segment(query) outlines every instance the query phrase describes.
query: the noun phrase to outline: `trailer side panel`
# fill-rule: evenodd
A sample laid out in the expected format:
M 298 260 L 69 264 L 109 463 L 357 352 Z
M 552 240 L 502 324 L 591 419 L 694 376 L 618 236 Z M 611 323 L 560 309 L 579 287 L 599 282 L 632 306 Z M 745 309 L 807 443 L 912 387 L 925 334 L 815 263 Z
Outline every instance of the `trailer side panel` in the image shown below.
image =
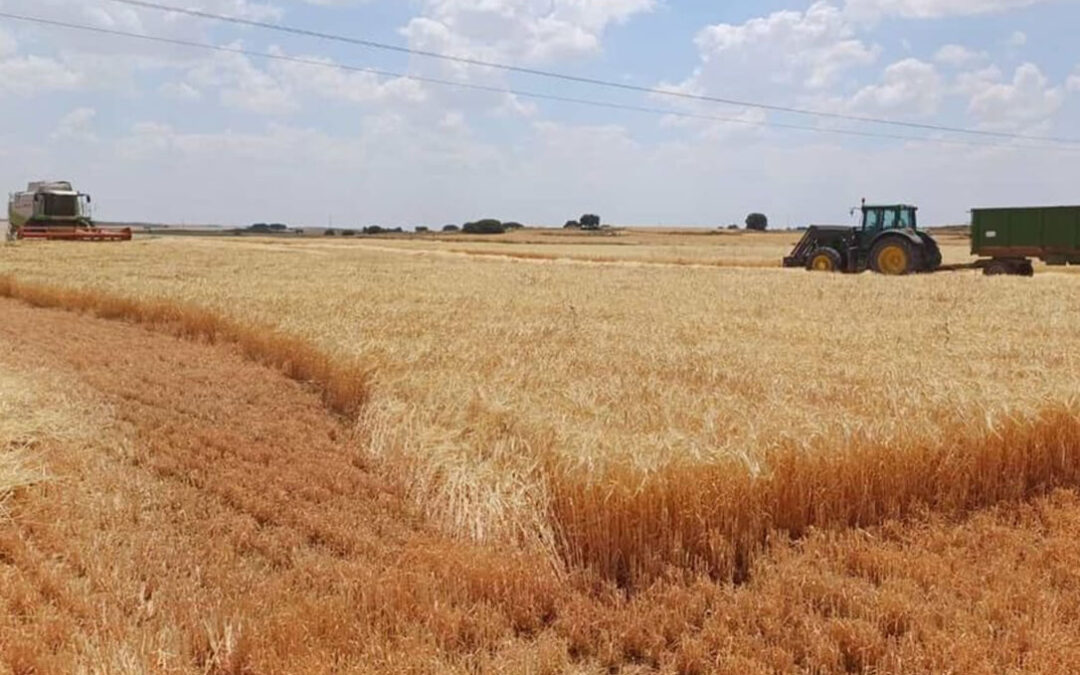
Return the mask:
M 1080 206 L 1072 207 L 1050 207 L 983 209 L 973 209 L 971 231 L 972 251 L 974 255 L 993 258 L 1038 258 L 1050 264 L 1080 264 Z

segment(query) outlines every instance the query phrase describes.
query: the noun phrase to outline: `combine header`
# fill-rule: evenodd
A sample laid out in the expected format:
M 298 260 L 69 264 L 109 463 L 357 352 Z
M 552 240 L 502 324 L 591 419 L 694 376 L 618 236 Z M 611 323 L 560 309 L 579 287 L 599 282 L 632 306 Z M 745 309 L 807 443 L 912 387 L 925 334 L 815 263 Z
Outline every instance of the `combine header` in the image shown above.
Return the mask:
M 128 228 L 102 228 L 95 225 L 89 215 L 90 196 L 73 190 L 71 183 L 64 181 L 42 181 L 29 183 L 27 190 L 10 195 L 8 214 L 11 232 L 15 239 L 32 239 L 78 241 L 126 241 L 132 239 L 132 230 Z

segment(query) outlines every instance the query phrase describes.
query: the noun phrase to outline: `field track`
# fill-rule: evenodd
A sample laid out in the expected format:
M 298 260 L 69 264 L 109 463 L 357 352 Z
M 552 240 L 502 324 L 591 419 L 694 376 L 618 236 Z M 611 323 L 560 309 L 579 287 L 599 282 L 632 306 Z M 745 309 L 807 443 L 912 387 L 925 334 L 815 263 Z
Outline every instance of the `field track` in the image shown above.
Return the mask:
M 591 266 L 614 266 L 648 268 L 680 268 L 701 269 L 724 268 L 781 268 L 780 261 L 763 263 L 761 261 L 729 259 L 708 261 L 686 259 L 663 261 L 637 260 L 595 256 L 585 256 L 566 254 L 503 252 L 462 248 L 401 248 L 360 243 L 366 248 L 385 252 L 418 256 L 431 256 L 486 259 L 537 264 L 573 264 Z

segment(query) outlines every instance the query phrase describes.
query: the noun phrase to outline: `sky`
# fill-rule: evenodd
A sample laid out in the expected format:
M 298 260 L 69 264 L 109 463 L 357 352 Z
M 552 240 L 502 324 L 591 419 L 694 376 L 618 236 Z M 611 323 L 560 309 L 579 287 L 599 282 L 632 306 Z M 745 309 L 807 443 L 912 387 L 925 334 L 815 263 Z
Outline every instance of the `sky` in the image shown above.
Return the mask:
M 747 103 L 1056 140 L 963 134 L 851 121 L 589 85 L 140 8 L 110 0 L 0 0 L 1 12 L 299 59 L 304 63 L 0 19 L 0 186 L 22 190 L 28 180 L 65 179 L 93 195 L 96 218 L 145 222 L 238 224 L 282 222 L 297 226 L 437 226 L 485 217 L 551 226 L 592 211 L 614 225 L 722 226 L 764 211 L 774 227 L 850 222 L 850 208 L 860 201 L 918 203 L 923 224 L 963 223 L 972 207 L 1080 203 L 1080 0 L 297 0 L 157 0 L 209 12 L 498 63 Z M 481 91 L 406 78 L 405 75 L 467 83 L 498 90 Z M 592 101 L 595 105 L 533 98 L 505 90 Z M 611 108 L 608 104 L 647 108 L 652 112 Z

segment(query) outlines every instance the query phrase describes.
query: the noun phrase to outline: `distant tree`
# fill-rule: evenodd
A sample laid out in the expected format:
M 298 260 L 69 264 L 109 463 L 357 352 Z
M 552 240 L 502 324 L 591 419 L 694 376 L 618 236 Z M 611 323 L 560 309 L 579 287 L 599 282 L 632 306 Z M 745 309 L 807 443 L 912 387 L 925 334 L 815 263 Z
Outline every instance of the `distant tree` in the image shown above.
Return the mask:
M 356 230 L 352 229 L 343 229 L 341 232 L 341 236 L 354 236 L 357 234 Z
M 768 226 L 768 219 L 764 214 L 758 213 L 750 213 L 746 219 L 746 226 L 748 230 L 759 231 L 766 231 Z
M 601 222 L 600 216 L 593 214 L 583 214 L 579 221 L 582 229 L 589 230 L 595 230 L 600 228 Z
M 324 232 L 325 237 L 326 236 L 334 236 L 338 233 L 332 228 L 327 228 Z
M 471 234 L 502 234 L 506 232 L 506 228 L 498 219 L 483 219 L 478 221 L 467 223 L 462 228 L 463 232 Z
M 373 225 L 362 228 L 362 233 L 366 235 L 375 235 L 382 234 L 387 231 L 380 226 Z
M 525 228 L 521 223 L 510 221 L 512 222 L 507 222 L 502 224 L 506 230 L 516 230 Z
M 415 232 L 418 233 L 426 233 L 430 231 L 428 227 L 424 226 L 419 226 L 415 227 Z
M 267 233 L 271 232 L 270 226 L 264 223 L 258 223 L 251 225 L 248 229 L 249 232 L 260 233 Z
M 729 224 L 726 229 L 729 230 L 738 230 L 739 226 L 736 224 Z
M 442 229 L 443 232 L 459 232 L 461 228 L 454 224 L 446 224 Z
M 581 224 L 577 221 L 573 220 L 569 220 L 564 224 L 564 229 L 581 229 Z
M 269 225 L 269 229 L 276 232 L 280 232 L 285 231 L 288 229 L 287 225 L 280 223 L 274 223 Z

